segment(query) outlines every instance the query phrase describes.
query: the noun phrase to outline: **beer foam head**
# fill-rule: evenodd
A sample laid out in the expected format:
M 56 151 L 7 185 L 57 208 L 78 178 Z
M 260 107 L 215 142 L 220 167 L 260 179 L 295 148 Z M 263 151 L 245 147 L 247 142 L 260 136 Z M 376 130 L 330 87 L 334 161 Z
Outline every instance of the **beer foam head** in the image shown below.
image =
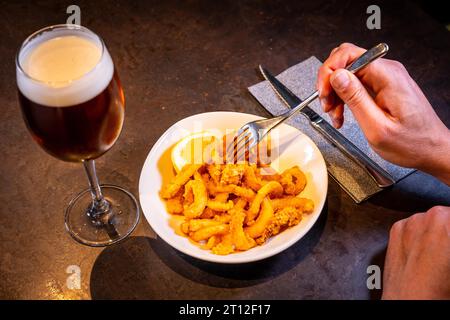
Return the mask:
M 104 90 L 110 82 L 113 76 L 114 68 L 112 60 L 101 39 L 87 29 L 78 27 L 74 28 L 62 27 L 59 29 L 53 29 L 26 40 L 17 57 L 17 84 L 22 94 L 32 101 L 42 105 L 60 107 L 71 106 L 85 102 L 93 98 Z

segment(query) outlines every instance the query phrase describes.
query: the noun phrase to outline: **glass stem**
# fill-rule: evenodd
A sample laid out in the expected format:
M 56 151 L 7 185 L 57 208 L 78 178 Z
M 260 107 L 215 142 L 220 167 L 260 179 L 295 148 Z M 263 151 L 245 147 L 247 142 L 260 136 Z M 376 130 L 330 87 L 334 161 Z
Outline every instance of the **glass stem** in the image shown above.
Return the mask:
M 96 173 L 95 162 L 94 160 L 85 160 L 83 162 L 86 173 L 88 177 L 92 197 L 94 201 L 100 202 L 105 199 L 104 198 L 101 191 Z
M 95 167 L 95 160 L 83 160 L 84 167 L 89 181 L 91 195 L 93 200 L 92 204 L 88 210 L 87 214 L 90 216 L 94 223 L 101 223 L 102 218 L 106 218 L 105 215 L 110 209 L 110 205 L 108 201 L 104 197 L 101 190 L 98 180 Z

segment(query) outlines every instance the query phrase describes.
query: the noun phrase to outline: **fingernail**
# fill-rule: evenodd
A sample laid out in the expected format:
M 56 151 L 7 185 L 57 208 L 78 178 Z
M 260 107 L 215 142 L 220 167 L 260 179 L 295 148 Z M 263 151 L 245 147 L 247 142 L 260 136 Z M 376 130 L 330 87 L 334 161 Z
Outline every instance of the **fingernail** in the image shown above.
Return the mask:
M 338 90 L 347 87 L 350 81 L 347 71 L 343 70 L 337 70 L 332 76 L 330 80 L 333 87 Z

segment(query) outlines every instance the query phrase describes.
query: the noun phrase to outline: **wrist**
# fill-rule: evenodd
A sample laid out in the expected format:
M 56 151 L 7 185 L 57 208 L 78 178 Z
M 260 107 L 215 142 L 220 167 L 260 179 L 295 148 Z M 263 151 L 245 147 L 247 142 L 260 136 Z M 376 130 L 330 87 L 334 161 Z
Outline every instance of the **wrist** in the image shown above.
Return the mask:
M 450 186 L 450 130 L 444 126 L 444 129 L 437 136 L 433 143 L 430 147 L 427 155 L 428 159 L 419 169 L 427 173 L 432 175 L 440 180 L 446 184 Z

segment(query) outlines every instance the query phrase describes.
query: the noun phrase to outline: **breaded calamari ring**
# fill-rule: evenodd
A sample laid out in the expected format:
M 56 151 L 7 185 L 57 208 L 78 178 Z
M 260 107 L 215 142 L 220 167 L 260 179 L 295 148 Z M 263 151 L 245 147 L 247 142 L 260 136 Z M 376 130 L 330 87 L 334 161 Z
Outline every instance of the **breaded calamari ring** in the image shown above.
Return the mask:
M 186 164 L 183 168 L 172 180 L 171 182 L 164 187 L 161 191 L 161 196 L 166 199 L 171 198 L 176 195 L 180 188 L 188 182 L 191 177 L 203 165 L 197 164 Z
M 181 224 L 180 228 L 183 233 L 187 235 L 189 232 L 189 222 L 185 222 Z
M 293 195 L 297 195 L 303 191 L 306 185 L 307 180 L 305 175 L 298 166 L 295 166 L 286 170 L 282 173 L 280 182 L 283 187 L 286 194 Z
M 216 221 L 218 221 L 222 223 L 229 223 L 231 219 L 231 214 L 225 213 L 226 214 L 215 215 L 213 219 Z
M 237 198 L 236 203 L 235 201 L 234 206 L 233 208 L 237 210 L 242 209 L 244 209 L 246 206 L 248 202 L 246 199 L 242 198 Z
M 245 165 L 243 164 L 229 164 L 225 166 L 224 166 L 220 180 L 220 184 L 234 184 L 236 185 L 240 183 L 245 170 Z
M 219 164 L 210 164 L 206 166 L 206 168 L 209 174 L 212 179 L 216 184 L 220 182 L 220 180 L 222 173 L 223 165 Z
M 232 184 L 228 185 L 226 185 L 208 186 L 209 190 L 212 190 L 214 194 L 228 192 L 226 193 L 231 193 L 239 197 L 242 197 L 248 200 L 252 200 L 255 196 L 255 195 L 254 191 L 248 188 L 243 187 Z
M 194 196 L 193 191 L 191 187 L 186 187 L 184 188 L 184 192 L 182 198 L 183 200 L 184 198 L 183 205 L 183 206 L 186 205 L 192 204 L 194 201 Z
M 226 185 L 217 184 L 210 178 L 208 174 L 204 174 L 200 176 L 205 185 L 209 194 L 215 196 L 221 193 L 231 193 L 236 195 L 239 197 L 243 197 L 248 200 L 252 200 L 256 194 L 251 189 L 232 184 Z
M 272 217 L 271 222 L 260 237 L 256 239 L 256 242 L 261 245 L 262 244 L 270 237 L 279 233 L 281 228 L 289 223 L 290 214 L 285 214 L 284 209 L 278 212 Z
M 202 214 L 198 217 L 204 219 L 210 219 L 214 217 L 216 215 L 220 213 L 220 212 L 215 211 L 210 208 L 206 207 Z
M 201 246 L 202 249 L 209 250 L 213 248 L 216 244 L 218 244 L 219 237 L 215 235 L 208 239 L 207 243 Z
M 300 210 L 304 213 L 308 214 L 312 212 L 314 209 L 314 203 L 311 199 L 303 198 L 295 196 L 288 196 L 288 197 L 273 199 L 271 200 L 273 208 L 275 211 L 288 207 L 294 207 Z
M 274 211 L 272 207 L 271 203 L 269 199 L 265 198 L 262 203 L 260 213 L 254 224 L 244 229 L 247 234 L 252 238 L 256 238 L 262 235 L 264 231 L 271 222 L 271 220 L 274 215 Z
M 255 175 L 256 166 L 252 165 L 249 165 L 245 167 L 244 178 L 244 183 L 250 188 L 257 192 L 262 186 L 263 185 L 260 179 Z
M 290 227 L 299 224 L 302 219 L 302 211 L 301 211 L 294 207 L 288 207 L 278 211 L 288 215 L 289 215 L 289 219 L 288 226 Z
M 229 193 L 219 193 L 215 195 L 214 200 L 215 201 L 221 202 L 225 202 L 227 201 L 229 197 Z
M 232 209 L 228 211 L 228 215 L 230 218 L 229 220 L 231 220 L 231 217 L 237 212 L 243 211 L 242 212 L 246 213 L 246 211 L 244 209 L 248 202 L 243 198 L 238 198 L 234 200 L 234 205 Z
M 230 185 L 232 189 L 231 193 L 235 194 L 236 196 L 241 197 L 247 200 L 253 200 L 255 196 L 255 192 L 253 190 L 239 186 L 235 185 Z
M 221 212 L 230 210 L 233 208 L 234 204 L 232 200 L 230 200 L 226 202 L 221 202 L 213 200 L 208 200 L 207 203 L 207 207 L 215 211 L 219 211 Z
M 232 241 L 232 237 L 230 233 L 226 233 L 228 234 L 223 235 L 219 244 L 212 248 L 211 252 L 214 254 L 222 255 L 226 255 L 234 252 L 235 250 L 235 246 L 234 246 Z
M 226 255 L 230 254 L 234 252 L 234 245 L 221 242 L 220 243 L 213 247 L 211 250 L 212 253 L 218 255 Z
M 198 180 L 191 180 L 185 185 L 185 189 L 192 189 L 194 197 L 194 202 L 190 204 L 184 206 L 184 210 L 183 212 L 186 217 L 192 219 L 200 216 L 203 212 L 206 206 L 208 199 L 207 191 L 205 186 L 203 182 Z
M 269 195 L 270 194 L 280 195 L 283 193 L 283 189 L 280 183 L 279 183 L 275 181 L 270 181 L 270 182 L 263 186 L 257 193 L 254 199 L 251 203 L 247 216 L 246 221 L 248 225 L 252 224 L 257 216 L 259 212 L 261 203 L 265 197 Z
M 166 204 L 167 210 L 170 214 L 182 214 L 183 212 L 183 206 L 181 196 L 169 199 L 168 199 Z
M 214 226 L 222 224 L 221 222 L 210 219 L 192 219 L 187 222 L 189 231 L 194 232 L 207 227 Z
M 234 213 L 231 218 L 230 225 L 230 232 L 232 239 L 234 245 L 236 249 L 244 251 L 249 249 L 255 246 L 256 242 L 244 231 L 243 226 L 244 221 L 246 214 L 242 210 Z
M 229 232 L 230 227 L 226 224 L 220 224 L 218 225 L 217 225 L 206 227 L 194 232 L 192 232 L 188 235 L 192 238 L 191 239 L 197 242 L 208 239 L 213 236 L 216 235 L 222 235 Z
M 270 225 L 266 228 L 260 237 L 256 239 L 256 243 L 260 244 L 264 243 L 268 238 L 277 234 L 280 233 L 281 229 L 290 226 L 296 225 L 301 221 L 302 217 L 301 211 L 296 208 L 292 207 L 286 207 L 279 211 L 272 217 Z
M 209 199 L 207 203 L 207 208 L 211 209 L 217 212 L 221 212 L 230 210 L 234 205 L 234 204 L 232 200 L 227 201 L 229 196 L 229 193 L 218 193 L 214 198 L 214 200 Z

